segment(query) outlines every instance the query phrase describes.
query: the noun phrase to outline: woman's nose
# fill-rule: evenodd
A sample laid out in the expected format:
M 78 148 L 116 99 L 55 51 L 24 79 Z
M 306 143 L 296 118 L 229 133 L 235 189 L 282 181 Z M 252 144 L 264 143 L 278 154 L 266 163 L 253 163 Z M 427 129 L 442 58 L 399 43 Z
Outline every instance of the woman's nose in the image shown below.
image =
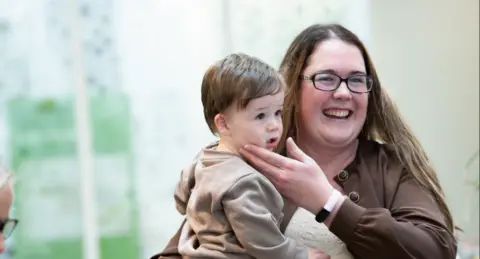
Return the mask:
M 352 94 L 348 88 L 346 82 L 342 82 L 338 88 L 334 91 L 334 98 L 344 100 L 348 100 L 352 98 Z

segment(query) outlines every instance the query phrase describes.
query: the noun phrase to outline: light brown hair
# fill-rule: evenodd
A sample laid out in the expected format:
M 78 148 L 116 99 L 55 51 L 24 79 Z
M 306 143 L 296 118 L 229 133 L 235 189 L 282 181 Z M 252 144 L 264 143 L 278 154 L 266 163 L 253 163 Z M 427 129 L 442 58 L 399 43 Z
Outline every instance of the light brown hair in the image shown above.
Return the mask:
M 214 119 L 216 115 L 223 112 L 232 105 L 236 103 L 238 109 L 245 109 L 251 100 L 268 95 L 273 95 L 278 93 L 284 89 L 285 84 L 281 75 L 277 70 L 259 59 L 242 53 L 235 53 L 227 56 L 209 67 L 205 73 L 203 78 L 201 90 L 201 96 L 204 114 L 205 119 L 212 133 L 216 135 L 217 131 L 214 123 Z
M 352 32 L 340 25 L 336 24 L 321 25 L 317 24 L 309 27 L 302 31 L 294 40 L 289 47 L 280 65 L 280 71 L 284 77 L 287 86 L 284 104 L 283 122 L 285 131 L 277 148 L 282 151 L 285 147 L 285 142 L 288 137 L 295 138 L 298 131 L 298 113 L 300 90 L 300 84 L 299 77 L 307 65 L 308 59 L 315 49 L 320 43 L 333 38 L 355 46 L 359 49 L 363 57 L 367 74 L 373 78 L 373 87 L 369 95 L 366 120 L 359 137 L 371 139 L 390 146 L 398 160 L 405 166 L 406 171 L 410 172 L 415 180 L 426 190 L 430 193 L 437 203 L 444 216 L 447 227 L 452 235 L 454 231 L 454 224 L 452 216 L 445 199 L 443 192 L 436 174 L 430 163 L 426 153 L 419 142 L 401 116 L 395 105 L 387 94 L 382 88 L 374 66 L 365 47 L 359 38 Z

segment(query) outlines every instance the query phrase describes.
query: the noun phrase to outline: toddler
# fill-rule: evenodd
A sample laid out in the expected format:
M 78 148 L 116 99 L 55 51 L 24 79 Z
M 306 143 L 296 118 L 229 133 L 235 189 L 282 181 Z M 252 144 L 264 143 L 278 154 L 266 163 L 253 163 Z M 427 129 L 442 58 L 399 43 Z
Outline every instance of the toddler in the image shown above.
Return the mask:
M 243 160 L 237 150 L 247 144 L 252 144 L 273 150 L 277 145 L 282 134 L 282 112 L 285 83 L 278 71 L 256 58 L 241 53 L 229 55 L 208 68 L 202 82 L 201 95 L 205 119 L 212 133 L 219 136 L 219 141 L 204 147 L 191 164 L 182 171 L 180 180 L 175 189 L 175 200 L 178 211 L 188 219 L 182 230 L 179 243 L 179 251 L 183 258 L 220 258 L 292 259 L 324 258 L 316 251 L 300 247 L 281 233 L 279 226 L 282 220 L 283 198 L 266 178 Z

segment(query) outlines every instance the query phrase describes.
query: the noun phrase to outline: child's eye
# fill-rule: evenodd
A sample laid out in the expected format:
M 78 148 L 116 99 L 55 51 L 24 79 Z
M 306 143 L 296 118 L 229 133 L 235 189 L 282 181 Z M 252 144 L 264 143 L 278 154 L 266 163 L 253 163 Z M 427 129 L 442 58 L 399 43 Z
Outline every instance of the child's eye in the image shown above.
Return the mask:
M 282 110 L 277 110 L 275 113 L 276 116 L 281 116 L 282 114 Z
M 265 118 L 266 117 L 265 113 L 261 113 L 259 114 L 254 118 L 260 120 Z

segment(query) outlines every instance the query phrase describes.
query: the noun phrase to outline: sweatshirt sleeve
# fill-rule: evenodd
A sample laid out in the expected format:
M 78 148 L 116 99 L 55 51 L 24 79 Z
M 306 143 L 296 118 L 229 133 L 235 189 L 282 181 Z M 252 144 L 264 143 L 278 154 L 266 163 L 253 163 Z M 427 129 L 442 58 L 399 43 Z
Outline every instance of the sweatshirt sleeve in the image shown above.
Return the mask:
M 282 234 L 279 227 L 283 217 L 282 211 L 283 205 L 283 199 L 271 183 L 265 178 L 258 174 L 249 174 L 237 180 L 225 194 L 222 201 L 223 206 L 228 219 L 236 236 L 248 254 L 258 259 L 269 259 L 273 258 L 282 259 L 307 259 L 308 255 L 306 248 L 301 248 L 296 245 L 293 240 L 289 239 Z
M 373 259 L 377 258 L 406 259 L 454 259 L 456 255 L 456 239 L 447 229 L 442 215 L 435 201 L 428 192 L 421 188 L 409 174 L 403 172 L 399 182 L 390 208 L 364 208 L 347 199 L 341 206 L 330 227 L 331 231 L 344 241 L 356 259 Z
M 174 193 L 174 198 L 176 207 L 180 214 L 185 215 L 186 211 L 187 204 L 191 194 L 192 189 L 195 185 L 195 180 L 194 175 L 193 168 L 195 164 L 192 164 L 181 172 L 180 179 L 175 188 Z

